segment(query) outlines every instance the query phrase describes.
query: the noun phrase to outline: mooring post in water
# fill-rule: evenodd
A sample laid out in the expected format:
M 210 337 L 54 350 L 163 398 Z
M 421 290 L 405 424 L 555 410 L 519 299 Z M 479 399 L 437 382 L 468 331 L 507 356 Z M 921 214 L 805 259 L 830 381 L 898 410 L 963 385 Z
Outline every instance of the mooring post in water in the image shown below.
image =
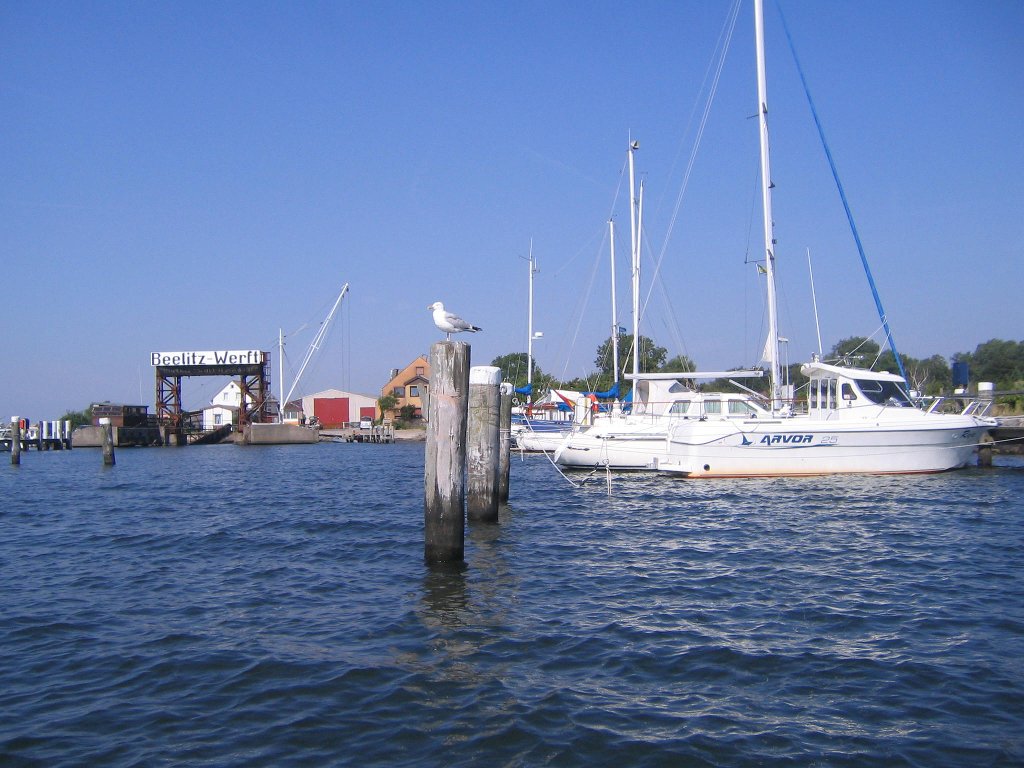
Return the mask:
M 501 384 L 500 391 L 500 412 L 499 419 L 500 447 L 498 473 L 498 495 L 500 503 L 507 503 L 509 497 L 511 441 L 511 422 L 513 387 L 511 383 L 506 382 Z
M 990 434 L 986 431 L 981 438 L 978 450 L 978 456 L 977 465 L 980 467 L 992 467 L 992 445 L 994 441 Z
M 436 342 L 430 350 L 430 367 L 431 373 L 425 453 L 424 483 L 425 497 L 425 559 L 429 562 L 462 562 L 464 555 L 465 516 L 465 467 L 470 348 L 467 342 Z
M 16 416 L 11 416 L 11 465 L 20 465 L 21 445 L 21 422 L 20 418 Z
M 111 420 L 107 417 L 103 417 L 98 420 L 101 427 L 102 444 L 103 462 L 104 466 L 114 466 L 115 460 Z
M 473 366 L 470 371 L 467 446 L 467 518 L 472 521 L 497 522 L 499 510 L 498 481 L 499 477 L 500 436 L 499 423 L 501 369 L 493 366 Z
M 65 420 L 63 423 L 63 440 L 64 448 L 68 450 L 72 449 L 72 424 L 70 420 Z

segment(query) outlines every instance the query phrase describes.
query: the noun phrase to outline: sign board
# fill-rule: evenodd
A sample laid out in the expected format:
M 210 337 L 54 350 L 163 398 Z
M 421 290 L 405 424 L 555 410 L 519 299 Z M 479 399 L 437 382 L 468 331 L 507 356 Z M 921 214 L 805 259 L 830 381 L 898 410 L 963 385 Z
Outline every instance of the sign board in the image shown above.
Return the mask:
M 226 365 L 260 365 L 263 361 L 263 352 L 258 350 L 218 350 L 216 351 L 159 352 L 151 352 L 151 365 L 163 367 L 180 367 Z

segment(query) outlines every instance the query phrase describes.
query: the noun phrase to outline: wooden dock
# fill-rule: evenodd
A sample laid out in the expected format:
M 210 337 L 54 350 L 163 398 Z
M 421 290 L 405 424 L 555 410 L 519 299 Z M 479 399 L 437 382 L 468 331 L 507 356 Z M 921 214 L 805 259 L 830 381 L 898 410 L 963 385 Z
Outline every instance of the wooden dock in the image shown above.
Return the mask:
M 320 440 L 328 442 L 395 443 L 395 427 L 390 421 L 380 425 L 375 425 L 367 429 L 355 427 L 347 427 L 340 429 L 329 429 L 321 430 Z

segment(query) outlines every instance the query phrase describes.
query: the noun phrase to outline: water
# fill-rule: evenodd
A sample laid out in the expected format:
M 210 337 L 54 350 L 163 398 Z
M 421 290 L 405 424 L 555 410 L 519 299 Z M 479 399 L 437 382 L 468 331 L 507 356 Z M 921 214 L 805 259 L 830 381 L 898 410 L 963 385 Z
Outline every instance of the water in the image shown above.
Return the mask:
M 685 482 L 656 476 L 615 476 L 610 496 L 602 475 L 572 488 L 541 457 L 513 462 L 512 503 L 498 525 L 468 528 L 465 569 L 429 569 L 422 563 L 422 445 L 323 444 L 316 446 L 120 450 L 116 467 L 104 469 L 97 450 L 22 455 L 22 467 L 0 466 L 0 765 L 208 766 L 669 766 L 690 765 L 943 766 L 1024 764 L 1024 501 L 1024 462 L 1003 457 L 999 468 L 930 476 Z

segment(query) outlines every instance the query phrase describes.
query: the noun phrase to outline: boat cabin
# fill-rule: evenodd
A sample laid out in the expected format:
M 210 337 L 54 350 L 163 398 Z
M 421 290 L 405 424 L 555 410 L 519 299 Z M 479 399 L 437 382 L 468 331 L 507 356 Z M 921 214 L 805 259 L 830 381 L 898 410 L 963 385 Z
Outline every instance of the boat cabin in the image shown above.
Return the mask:
M 816 362 L 802 365 L 801 372 L 809 378 L 808 391 L 808 413 L 816 415 L 859 407 L 874 406 L 907 408 L 914 407 L 905 390 L 904 380 L 898 375 L 858 368 L 846 368 Z

